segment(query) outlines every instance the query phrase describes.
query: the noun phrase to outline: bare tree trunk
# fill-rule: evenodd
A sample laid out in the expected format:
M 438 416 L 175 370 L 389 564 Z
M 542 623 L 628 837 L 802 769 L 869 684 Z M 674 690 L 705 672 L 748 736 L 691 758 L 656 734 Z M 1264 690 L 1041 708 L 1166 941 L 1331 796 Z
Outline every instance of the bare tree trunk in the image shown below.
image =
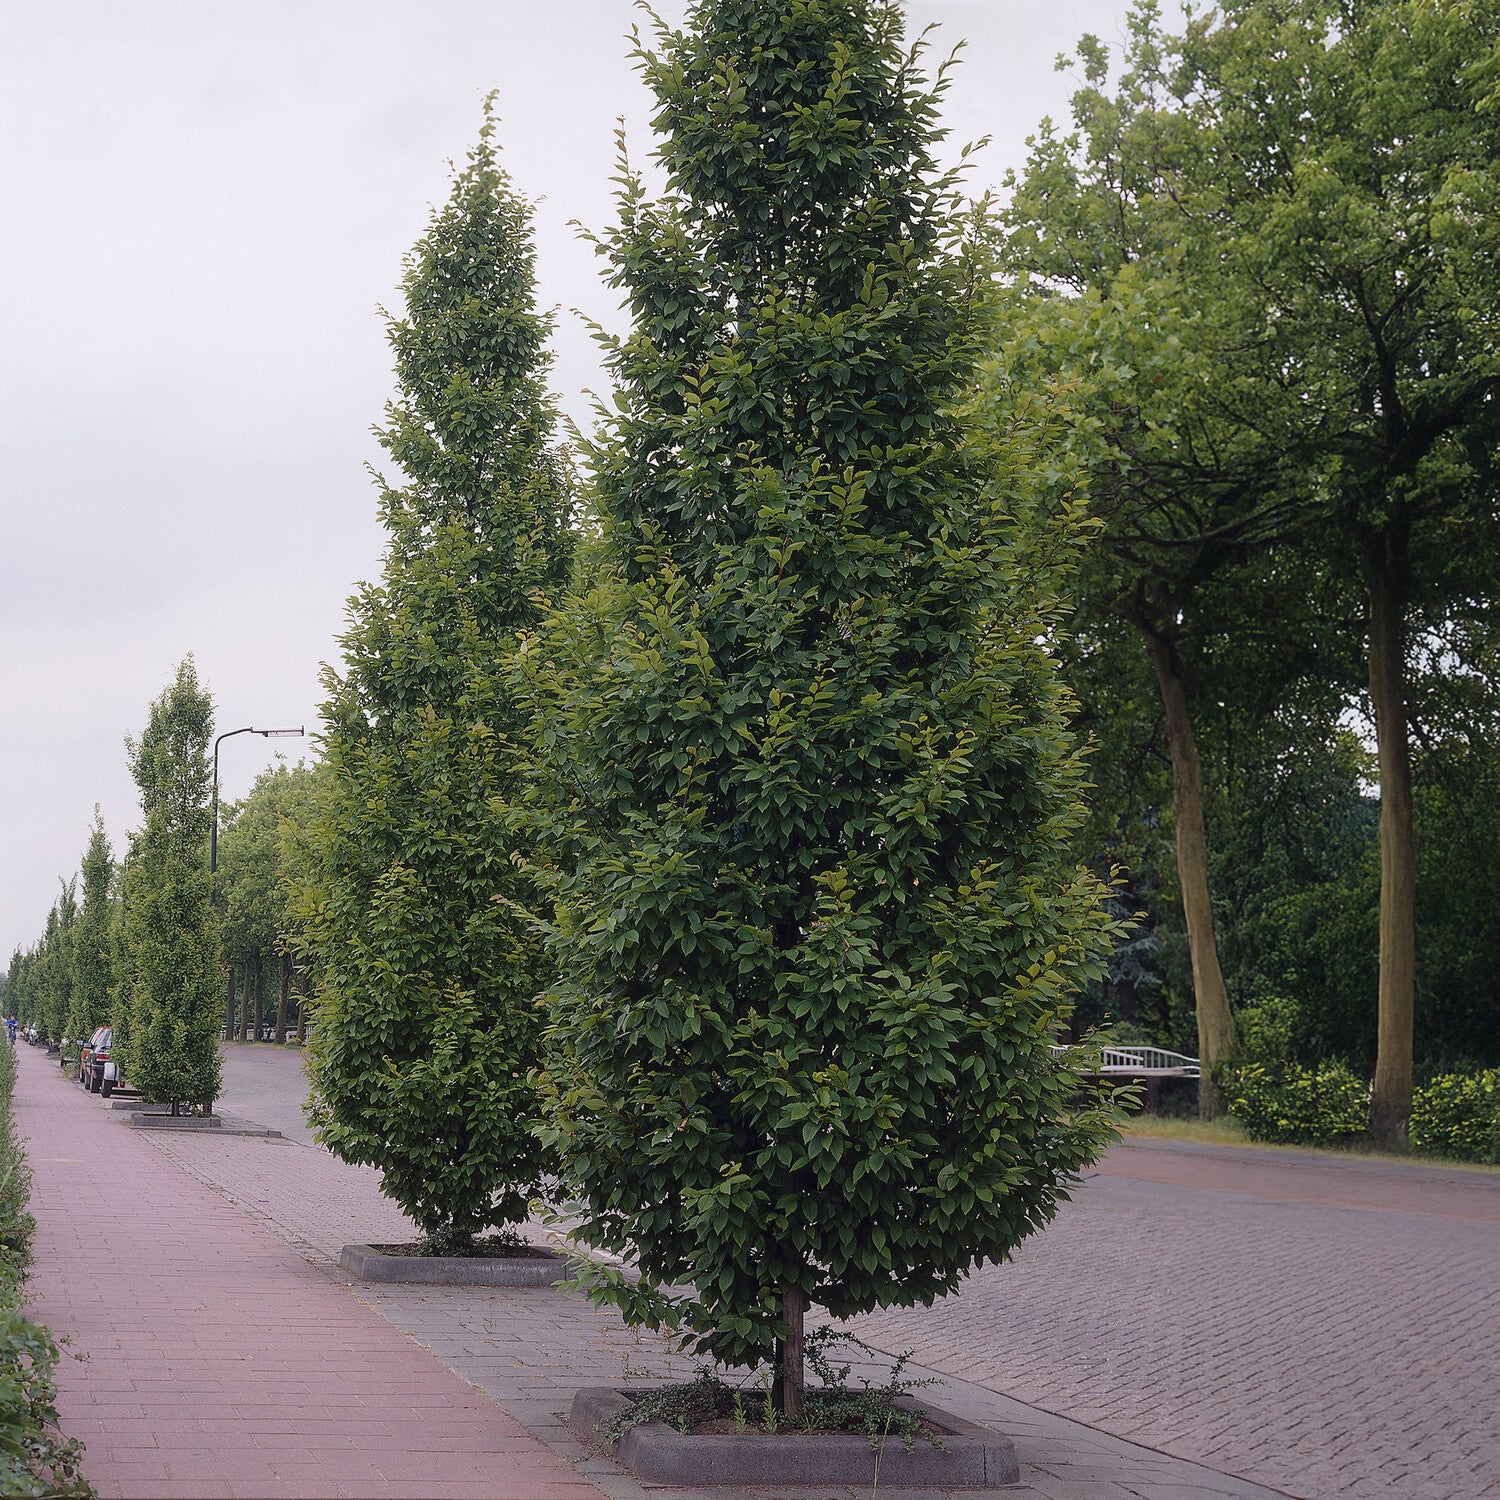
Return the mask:
M 285 1041 L 289 991 L 291 972 L 291 960 L 288 952 L 282 951 L 280 956 L 278 998 L 274 1038 L 276 1043 L 281 1044 Z
M 248 1021 L 252 980 L 249 955 L 245 954 L 242 960 L 239 1015 L 235 1039 L 242 1040 L 246 1039 L 249 1027 Z
M 305 1045 L 307 1030 L 307 1008 L 308 994 L 306 972 L 300 969 L 296 974 L 298 999 L 297 1005 L 298 1013 L 298 1039 L 299 1045 Z
M 257 949 L 250 956 L 250 965 L 253 975 L 253 995 L 251 1012 L 249 1018 L 252 1024 L 249 1040 L 257 1043 L 260 1039 L 263 994 L 262 989 L 263 974 L 262 955 Z
M 1214 1065 L 1228 1060 L 1233 1047 L 1232 1019 L 1218 955 L 1208 881 L 1202 783 L 1196 744 L 1172 642 L 1142 628 L 1158 683 L 1165 716 L 1165 730 L 1173 774 L 1173 809 L 1177 867 L 1191 956 L 1201 1070 L 1198 1093 L 1200 1119 L 1215 1119 L 1223 1113 L 1222 1097 L 1211 1075 Z
M 227 971 L 226 994 L 226 1013 L 225 1036 L 226 1040 L 232 1040 L 234 1035 L 235 1009 L 235 984 L 234 965 L 230 963 Z
M 802 1418 L 805 1402 L 804 1327 L 807 1296 L 802 1288 L 788 1284 L 783 1289 L 783 1319 L 790 1329 L 781 1351 L 782 1412 L 789 1422 Z
M 1400 580 L 1404 572 L 1404 544 L 1397 538 L 1389 554 L 1384 537 L 1366 550 L 1366 572 L 1370 617 L 1370 693 L 1376 730 L 1380 784 L 1379 838 L 1381 865 L 1379 928 L 1378 1046 L 1369 1128 L 1374 1145 L 1393 1152 L 1405 1148 L 1412 1093 L 1415 971 L 1415 840 L 1405 678 L 1404 627 Z

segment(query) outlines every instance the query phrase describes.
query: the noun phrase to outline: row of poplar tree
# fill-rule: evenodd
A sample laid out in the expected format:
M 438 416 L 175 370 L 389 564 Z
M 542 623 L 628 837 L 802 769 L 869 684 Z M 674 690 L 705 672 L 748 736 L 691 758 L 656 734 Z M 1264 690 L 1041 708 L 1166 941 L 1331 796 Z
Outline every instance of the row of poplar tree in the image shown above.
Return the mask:
M 1074 135 L 1042 131 L 1003 211 L 967 203 L 934 158 L 946 71 L 928 80 L 883 0 L 704 0 L 636 56 L 657 100 L 661 196 L 621 163 L 618 225 L 597 240 L 631 329 L 603 342 L 616 393 L 592 437 L 563 448 L 546 388 L 548 319 L 536 311 L 529 209 L 497 166 L 493 118 L 406 267 L 404 316 L 389 325 L 400 387 L 380 437 L 399 473 L 380 488 L 389 545 L 382 577 L 353 598 L 342 671 L 329 674 L 319 783 L 288 858 L 289 932 L 314 985 L 313 1110 L 324 1141 L 346 1160 L 371 1163 L 438 1250 L 516 1225 L 542 1189 L 560 1186 L 583 1239 L 632 1258 L 639 1282 L 598 1272 L 597 1292 L 635 1320 L 683 1325 L 719 1358 L 750 1363 L 797 1330 L 809 1299 L 836 1314 L 937 1296 L 1052 1217 L 1063 1182 L 1108 1142 L 1117 1117 L 1051 1048 L 1122 940 L 1085 801 L 1088 779 L 1129 780 L 1083 755 L 1080 723 L 1110 748 L 1109 694 L 1145 670 L 1171 763 L 1170 813 L 1204 1062 L 1229 1058 L 1234 1036 L 1218 955 L 1208 833 L 1214 790 L 1196 731 L 1229 698 L 1278 711 L 1312 680 L 1335 711 L 1353 692 L 1316 648 L 1363 638 L 1378 748 L 1381 832 L 1376 1140 L 1399 1144 L 1410 1099 L 1416 974 L 1407 662 L 1415 636 L 1474 618 L 1493 581 L 1494 339 L 1497 136 L 1491 7 L 1403 0 L 1233 0 L 1169 37 L 1143 4 L 1113 93 L 1102 49 L 1086 42 Z M 218 970 L 199 1004 L 218 1032 Z

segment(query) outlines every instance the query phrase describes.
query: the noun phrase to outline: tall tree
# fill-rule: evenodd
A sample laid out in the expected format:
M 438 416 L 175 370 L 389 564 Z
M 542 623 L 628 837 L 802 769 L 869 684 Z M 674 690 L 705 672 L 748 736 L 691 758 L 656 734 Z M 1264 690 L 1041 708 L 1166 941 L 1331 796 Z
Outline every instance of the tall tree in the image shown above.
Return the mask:
M 1414 612 L 1441 610 L 1453 555 L 1494 547 L 1493 467 L 1496 444 L 1497 201 L 1500 124 L 1492 105 L 1499 16 L 1491 5 L 1400 0 L 1233 0 L 1189 21 L 1181 37 L 1161 33 L 1154 3 L 1134 10 L 1125 71 L 1114 96 L 1105 94 L 1106 56 L 1092 39 L 1081 48 L 1088 74 L 1074 139 L 1044 135 L 1031 169 L 1032 226 L 1044 226 L 1051 254 L 1038 271 L 1098 287 L 1121 273 L 1185 309 L 1184 361 L 1203 373 L 1192 406 L 1218 443 L 1195 456 L 1192 493 L 1211 495 L 1225 452 L 1235 459 L 1228 474 L 1258 509 L 1299 511 L 1301 545 L 1322 561 L 1329 593 L 1353 576 L 1365 594 L 1369 705 L 1376 728 L 1381 788 L 1380 1042 L 1371 1117 L 1372 1136 L 1386 1147 L 1401 1143 L 1411 1087 L 1415 858 L 1406 674 Z M 1241 540 L 1218 523 L 1202 534 L 1217 542 Z
M 930 87 L 902 40 L 901 7 L 881 0 L 699 0 L 685 24 L 636 52 L 655 97 L 666 197 L 649 202 L 640 178 L 624 168 L 620 226 L 601 242 L 635 319 L 632 333 L 607 348 L 619 393 L 592 453 L 606 546 L 597 588 L 567 609 L 534 652 L 557 853 L 559 981 L 552 995 L 549 1125 L 581 1203 L 583 1238 L 633 1257 L 641 1283 L 603 1275 L 597 1291 L 634 1321 L 680 1318 L 715 1357 L 742 1364 L 776 1356 L 785 1410 L 800 1407 L 802 1320 L 811 1301 L 841 1318 L 877 1305 L 930 1302 L 1054 1215 L 1066 1173 L 1089 1161 L 1110 1135 L 1108 1111 L 1073 1110 L 1077 1079 L 1049 1053 L 1075 987 L 1107 946 L 1100 885 L 1069 862 L 1082 779 L 1053 662 L 1039 643 L 1048 621 L 993 443 L 956 419 L 982 348 L 990 266 L 967 238 L 955 184 L 932 161 L 943 77 Z
M 36 948 L 32 981 L 36 1026 L 49 1045 L 69 1039 L 65 1027 L 71 984 L 69 953 L 71 929 L 77 912 L 73 891 L 67 883 L 62 883 L 62 891 L 50 909 L 42 937 Z
M 1205 1067 L 1198 1094 L 1200 1115 L 1214 1119 L 1223 1109 L 1213 1071 L 1233 1050 L 1233 1026 L 1209 881 L 1210 856 L 1199 718 L 1223 691 L 1202 668 L 1206 596 L 1219 576 L 1279 536 L 1293 519 L 1260 449 L 1223 421 L 1212 400 L 1212 366 L 1196 338 L 1201 317 L 1178 273 L 1170 204 L 1157 198 L 1181 159 L 1194 160 L 1194 135 L 1171 117 L 1161 120 L 1149 81 L 1128 70 L 1113 97 L 1105 93 L 1107 57 L 1090 39 L 1080 48 L 1086 80 L 1073 99 L 1075 134 L 1060 137 L 1045 124 L 1007 205 L 1001 262 L 1020 292 L 1003 301 L 995 335 L 1002 353 L 986 372 L 985 393 L 1002 411 L 1042 390 L 1073 417 L 1062 450 L 1082 453 L 1090 468 L 1091 509 L 1100 531 L 1083 564 L 1070 632 L 1088 658 L 1118 651 L 1122 626 L 1143 650 L 1156 691 L 1158 723 L 1168 751 L 1177 889 L 1187 930 L 1199 1053 Z M 1135 13 L 1135 47 L 1145 47 L 1153 12 Z
M 1412 1081 L 1416 872 L 1408 692 L 1413 622 L 1450 592 L 1452 553 L 1493 554 L 1497 544 L 1494 478 L 1500 431 L 1496 394 L 1500 379 L 1500 118 L 1494 106 L 1500 15 L 1492 4 L 1389 0 L 1308 0 L 1276 6 L 1240 0 L 1187 25 L 1174 84 L 1197 114 L 1205 114 L 1205 205 L 1213 208 L 1212 248 L 1244 291 L 1225 304 L 1231 399 L 1241 421 L 1300 455 L 1307 490 L 1327 496 L 1326 513 L 1367 601 L 1368 699 L 1376 731 L 1381 797 L 1379 1040 L 1371 1109 L 1371 1136 L 1386 1148 L 1404 1144 Z
M 383 579 L 352 600 L 343 677 L 328 676 L 325 797 L 308 839 L 314 866 L 299 903 L 317 979 L 317 1028 L 310 1053 L 320 1137 L 342 1159 L 379 1166 L 385 1190 L 420 1224 L 434 1250 L 460 1249 L 487 1227 L 509 1228 L 524 1218 L 550 1160 L 534 1132 L 538 1100 L 527 1075 L 539 1057 L 545 960 L 524 909 L 535 897 L 518 860 L 528 841 L 515 801 L 527 719 L 507 680 L 518 637 L 568 577 L 568 476 L 551 438 L 555 415 L 544 384 L 550 319 L 536 311 L 529 209 L 498 166 L 489 110 L 478 143 L 406 264 L 406 316 L 389 323 L 401 392 L 379 437 L 406 480 L 382 487 L 381 515 L 390 537 Z
M 125 1073 L 146 1098 L 170 1104 L 175 1115 L 187 1104 L 209 1111 L 220 1090 L 218 933 L 209 901 L 208 866 L 211 772 L 208 749 L 213 729 L 213 707 L 190 655 L 178 667 L 173 681 L 152 704 L 146 728 L 138 740 L 127 740 L 131 771 L 138 787 L 143 820 L 134 840 L 123 888 L 125 933 L 132 981 L 123 1060 Z
M 82 900 L 73 941 L 73 988 L 68 1019 L 69 1036 L 86 1040 L 98 1026 L 109 1024 L 112 1018 L 113 969 L 111 935 L 111 888 L 115 870 L 109 841 L 97 804 L 90 839 L 82 864 Z

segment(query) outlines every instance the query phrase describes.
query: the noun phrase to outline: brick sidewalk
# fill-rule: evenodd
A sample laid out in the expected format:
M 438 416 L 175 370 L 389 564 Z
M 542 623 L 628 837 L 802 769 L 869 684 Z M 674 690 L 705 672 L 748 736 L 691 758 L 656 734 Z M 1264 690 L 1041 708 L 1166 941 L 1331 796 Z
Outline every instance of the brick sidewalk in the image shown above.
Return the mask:
M 496 1500 L 500 1497 L 582 1500 L 599 1492 L 491 1400 L 209 1189 L 170 1166 L 163 1154 L 71 1084 L 39 1050 L 21 1046 L 15 1111 L 33 1171 L 31 1207 L 37 1221 L 34 1270 L 27 1288 L 30 1315 L 70 1342 L 57 1371 L 62 1428 L 88 1445 L 84 1470 L 102 1495 L 159 1500 L 223 1497 L 376 1500 Z

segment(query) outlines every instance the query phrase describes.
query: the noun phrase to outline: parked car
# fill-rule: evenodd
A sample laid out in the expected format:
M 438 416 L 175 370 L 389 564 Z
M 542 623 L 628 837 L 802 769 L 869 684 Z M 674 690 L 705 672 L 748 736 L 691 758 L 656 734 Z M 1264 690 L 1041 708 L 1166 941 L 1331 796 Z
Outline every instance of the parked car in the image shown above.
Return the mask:
M 75 1082 L 86 1083 L 88 1076 L 95 1042 L 108 1031 L 109 1027 L 101 1026 L 93 1031 L 87 1040 L 79 1046 L 74 1067 Z M 70 1045 L 65 1038 L 62 1050 L 66 1053 Z
M 111 1058 L 112 1026 L 101 1026 L 95 1030 L 80 1055 L 79 1078 L 91 1092 L 98 1092 L 108 1098 L 119 1080 L 118 1066 Z

